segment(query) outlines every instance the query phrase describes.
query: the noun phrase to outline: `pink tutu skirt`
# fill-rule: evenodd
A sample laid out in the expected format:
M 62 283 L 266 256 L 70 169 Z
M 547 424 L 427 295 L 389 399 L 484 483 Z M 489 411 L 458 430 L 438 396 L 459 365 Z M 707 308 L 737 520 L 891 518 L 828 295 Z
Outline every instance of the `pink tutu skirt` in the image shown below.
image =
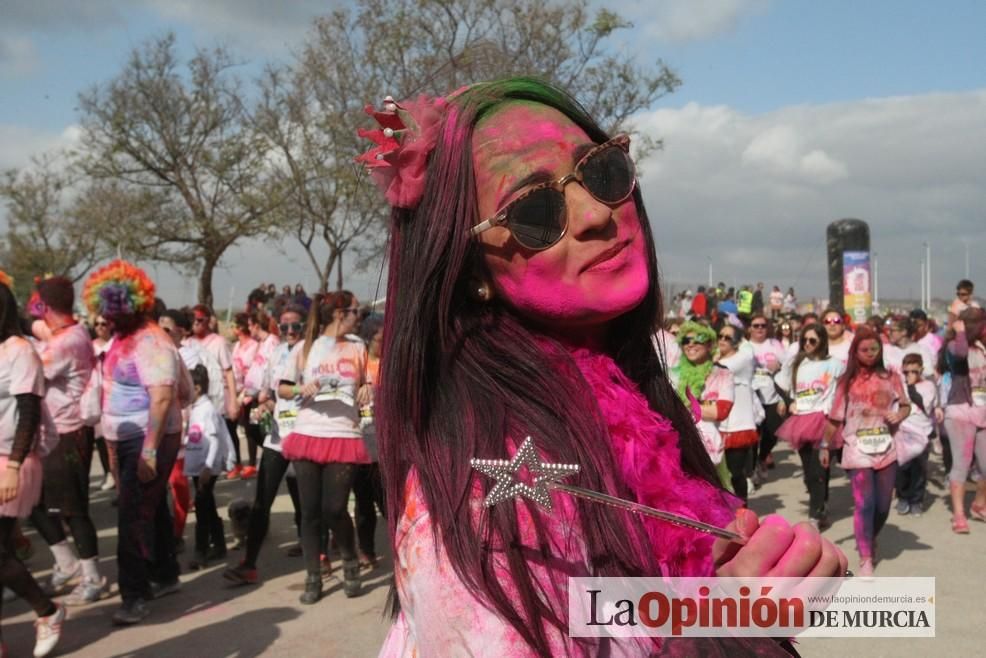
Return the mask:
M 819 412 L 809 414 L 789 416 L 781 425 L 775 433 L 778 439 L 788 442 L 795 451 L 805 444 L 818 444 L 823 437 L 827 419 L 824 413 Z
M 18 493 L 14 499 L 0 505 L 0 517 L 19 518 L 26 518 L 40 501 L 41 496 L 43 475 L 41 463 L 37 455 L 31 454 L 25 458 L 19 471 Z M 7 468 L 8 456 L 2 455 L 0 459 L 0 473 Z
M 305 460 L 321 464 L 334 463 L 359 464 L 368 464 L 372 463 L 362 438 L 328 438 L 316 437 L 294 432 L 283 438 L 282 447 L 283 456 L 290 461 Z

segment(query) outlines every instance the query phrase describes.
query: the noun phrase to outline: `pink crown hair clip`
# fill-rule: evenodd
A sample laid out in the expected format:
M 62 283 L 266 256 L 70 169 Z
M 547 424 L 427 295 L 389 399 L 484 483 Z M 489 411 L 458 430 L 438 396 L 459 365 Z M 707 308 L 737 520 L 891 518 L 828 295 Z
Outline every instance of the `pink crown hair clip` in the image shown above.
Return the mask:
M 726 539 L 739 544 L 746 544 L 746 538 L 737 533 L 676 514 L 580 487 L 563 484 L 558 480 L 579 472 L 579 465 L 547 463 L 540 460 L 532 438 L 527 436 L 511 460 L 471 459 L 471 466 L 485 475 L 496 480 L 485 500 L 485 506 L 491 507 L 508 500 L 523 497 L 533 501 L 550 511 L 552 507 L 550 495 L 551 490 L 561 491 L 582 499 L 611 506 L 634 514 L 652 517 L 669 523 Z M 529 474 L 529 482 L 522 477 L 523 470 Z

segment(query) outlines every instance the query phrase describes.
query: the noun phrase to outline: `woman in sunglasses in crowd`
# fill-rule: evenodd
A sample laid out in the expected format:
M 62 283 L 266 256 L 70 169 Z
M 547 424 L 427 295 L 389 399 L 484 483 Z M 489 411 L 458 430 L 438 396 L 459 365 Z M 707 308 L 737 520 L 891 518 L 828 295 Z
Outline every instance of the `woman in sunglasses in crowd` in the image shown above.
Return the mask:
M 700 655 L 698 646 L 727 645 L 736 653 L 784 651 L 776 642 L 751 638 L 658 640 L 571 637 L 568 632 L 567 576 L 761 574 L 797 553 L 797 573 L 836 574 L 844 557 L 806 524 L 793 528 L 775 516 L 759 525 L 753 512 L 736 513 L 737 502 L 721 489 L 690 414 L 663 372 L 652 341 L 662 309 L 654 241 L 635 180 L 627 136 L 609 137 L 570 97 L 540 81 L 519 78 L 468 87 L 449 98 L 394 102 L 372 112 L 382 129 L 363 132 L 378 145 L 363 157 L 393 208 L 381 386 L 375 408 L 394 556 L 399 614 L 382 655 L 651 655 L 657 646 L 691 645 L 684 654 Z M 510 499 L 487 509 L 483 499 L 494 483 L 472 470 L 471 458 L 502 459 L 513 454 L 530 435 L 545 462 L 578 462 L 581 471 L 568 482 L 723 525 L 749 524 L 747 545 L 716 543 L 708 535 L 553 493 L 551 512 L 528 499 Z
M 777 442 L 776 432 L 786 414 L 786 404 L 780 395 L 774 381 L 774 377 L 780 370 L 785 359 L 785 349 L 781 342 L 771 336 L 770 323 L 765 314 L 753 314 L 749 328 L 749 344 L 752 348 L 755 360 L 755 368 L 752 386 L 764 410 L 764 417 L 758 428 L 760 434 L 754 481 L 758 486 L 766 481 L 768 467 L 772 467 L 773 463 L 771 453 Z
M 256 564 L 263 541 L 269 528 L 270 512 L 282 480 L 287 476 L 287 486 L 294 509 L 296 527 L 301 528 L 299 487 L 294 471 L 282 452 L 282 439 L 293 431 L 301 400 L 300 395 L 287 398 L 276 395 L 279 381 L 286 379 L 283 374 L 304 343 L 303 337 L 305 312 L 301 306 L 291 304 L 283 306 L 278 325 L 281 341 L 276 345 L 265 366 L 258 393 L 258 401 L 261 407 L 273 415 L 271 430 L 263 445 L 254 501 L 248 523 L 245 556 L 239 564 L 226 570 L 223 577 L 237 584 L 255 584 L 259 582 Z
M 236 341 L 233 346 L 231 355 L 234 378 L 237 392 L 238 422 L 244 428 L 247 439 L 248 465 L 244 466 L 240 450 L 240 443 L 236 433 L 231 433 L 234 442 L 235 468 L 227 475 L 231 479 L 238 477 L 248 479 L 256 476 L 256 452 L 258 443 L 257 436 L 259 429 L 250 422 L 249 414 L 254 398 L 246 393 L 244 389 L 246 375 L 250 366 L 255 360 L 259 346 L 258 341 L 254 339 L 250 330 L 250 314 L 242 311 L 234 316 L 234 330 Z
M 785 319 L 777 324 L 777 339 L 786 351 L 792 344 L 797 344 L 798 338 L 795 334 L 791 321 L 789 319 Z
M 303 346 L 294 350 L 280 374 L 277 396 L 288 401 L 300 400 L 294 426 L 282 441 L 282 454 L 293 463 L 298 480 L 301 508 L 301 540 L 306 571 L 305 589 L 300 599 L 303 604 L 314 604 L 322 597 L 321 558 L 325 533 L 331 530 L 336 539 L 343 562 L 344 591 L 347 597 L 357 596 L 361 589 L 354 525 L 348 511 L 348 501 L 358 465 L 372 463 L 363 443 L 359 420 L 359 407 L 369 401 L 371 392 L 365 381 L 367 353 L 365 344 L 353 335 L 359 318 L 359 303 L 351 292 L 340 291 L 325 295 L 313 302 L 306 326 Z
M 858 327 L 852 343 L 846 371 L 839 381 L 822 442 L 819 456 L 821 465 L 827 468 L 830 463 L 829 448 L 841 427 L 844 446 L 840 462 L 849 474 L 854 498 L 854 531 L 860 559 L 859 576 L 873 576 L 876 538 L 888 518 L 895 482 L 897 464 L 894 437 L 901 422 L 910 414 L 910 400 L 903 388 L 900 374 L 885 369 L 880 336 L 867 325 Z
M 852 332 L 847 331 L 845 319 L 839 310 L 832 308 L 828 308 L 822 314 L 821 321 L 828 336 L 829 355 L 846 365 L 849 361 L 850 347 L 854 337 Z
M 986 471 L 986 311 L 973 307 L 962 311 L 952 325 L 954 334 L 943 350 L 948 371 L 952 376 L 945 409 L 945 425 L 951 449 L 952 462 L 948 477 L 952 506 L 952 530 L 965 535 L 969 530 L 965 509 L 965 484 L 975 456 L 980 472 Z M 972 517 L 986 522 L 986 477 L 978 482 L 976 495 L 971 507 Z
M 714 358 L 717 334 L 710 327 L 694 322 L 687 322 L 682 325 L 677 341 L 682 355 L 676 367 L 670 370 L 669 375 L 681 401 L 694 409 L 700 436 L 706 452 L 717 469 L 717 474 L 722 484 L 732 492 L 729 470 L 724 460 L 724 442 L 718 425 L 726 419 L 732 409 L 735 392 L 734 374 L 725 366 L 716 366 Z
M 788 406 L 789 416 L 778 429 L 776 437 L 789 443 L 801 459 L 804 481 L 809 493 L 809 518 L 815 526 L 822 530 L 830 525 L 827 514 L 827 506 L 830 472 L 829 466 L 822 465 L 819 459 L 820 448 L 839 377 L 844 370 L 844 366 L 837 360 L 830 357 L 828 351 L 827 333 L 816 324 L 807 326 L 803 331 L 799 344 L 800 349 L 794 359 L 786 363 L 776 378 L 776 383 L 787 395 L 790 402 Z
M 99 489 L 107 491 L 115 488 L 115 482 L 109 466 L 108 451 L 101 427 L 101 423 L 97 421 L 86 429 L 94 438 L 94 443 L 105 475 Z M 97 315 L 92 321 L 92 345 L 97 365 L 101 363 L 109 347 L 112 336 L 112 331 L 106 318 Z M 92 377 L 97 379 L 91 380 L 90 386 L 101 385 L 101 375 L 100 368 L 94 368 Z M 97 391 L 97 387 L 92 390 Z
M 744 334 L 736 327 L 727 323 L 722 326 L 717 335 L 718 357 L 716 364 L 726 368 L 733 374 L 734 386 L 733 403 L 727 417 L 721 421 L 719 428 L 725 449 L 724 457 L 731 479 L 732 491 L 746 503 L 749 494 L 748 478 L 753 474 L 756 462 L 756 448 L 759 438 L 756 421 L 763 416 L 763 411 L 753 392 L 753 381 L 756 361 L 752 350 L 747 345 L 740 349 Z

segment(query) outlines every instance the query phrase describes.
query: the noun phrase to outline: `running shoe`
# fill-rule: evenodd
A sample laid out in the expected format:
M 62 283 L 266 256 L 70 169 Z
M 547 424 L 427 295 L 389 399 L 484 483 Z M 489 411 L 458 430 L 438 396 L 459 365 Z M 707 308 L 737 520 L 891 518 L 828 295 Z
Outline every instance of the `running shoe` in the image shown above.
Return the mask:
M 241 563 L 240 565 L 226 569 L 223 573 L 223 577 L 227 580 L 237 585 L 251 585 L 259 583 L 258 570 L 254 567 L 248 567 Z
M 101 483 L 100 490 L 103 491 L 109 491 L 115 489 L 116 485 L 114 477 L 112 473 L 107 473 L 102 484 Z
M 180 580 L 176 578 L 175 580 L 169 583 L 162 583 L 154 581 L 150 581 L 150 588 L 153 598 L 156 599 L 161 598 L 168 595 L 178 593 L 181 589 L 181 584 Z
M 243 470 L 243 467 L 237 463 L 226 475 L 226 479 L 230 480 L 239 478 Z
M 62 630 L 62 625 L 66 617 L 66 611 L 64 606 L 55 603 L 56 609 L 54 613 L 46 617 L 40 617 L 35 621 L 36 633 L 36 642 L 33 654 L 36 658 L 41 658 L 48 655 L 56 646 L 60 638 Z
M 121 626 L 133 625 L 140 622 L 151 613 L 145 601 L 141 599 L 136 599 L 130 602 L 125 601 L 112 617 L 113 624 Z
M 88 579 L 83 579 L 63 601 L 66 606 L 80 606 L 99 601 L 108 590 L 108 583 L 105 576 L 96 581 L 92 581 Z
M 979 521 L 986 522 L 986 504 L 979 506 L 974 503 L 971 506 L 970 511 L 970 515 L 975 519 Z
M 286 550 L 286 555 L 289 557 L 299 557 L 303 556 L 303 549 L 300 543 L 298 543 L 293 545 Z
M 249 465 L 242 468 L 240 475 L 241 479 L 249 479 L 257 477 L 257 468 Z
M 907 500 L 899 499 L 896 504 L 896 510 L 898 514 L 905 515 L 909 514 L 910 510 L 910 505 Z
M 958 517 L 952 516 L 951 523 L 952 531 L 957 534 L 969 534 L 970 531 L 967 519 L 963 517 Z
M 874 575 L 874 566 L 872 558 L 865 558 L 861 560 L 859 570 L 856 575 L 862 579 L 872 579 Z
M 72 581 L 81 576 L 81 561 L 76 561 L 74 569 L 67 571 L 63 571 L 56 562 L 53 568 L 51 577 L 46 584 L 46 593 L 50 595 L 57 594 Z
M 343 579 L 344 593 L 347 598 L 353 598 L 357 596 L 361 593 L 360 564 L 358 560 L 350 560 L 343 563 Z

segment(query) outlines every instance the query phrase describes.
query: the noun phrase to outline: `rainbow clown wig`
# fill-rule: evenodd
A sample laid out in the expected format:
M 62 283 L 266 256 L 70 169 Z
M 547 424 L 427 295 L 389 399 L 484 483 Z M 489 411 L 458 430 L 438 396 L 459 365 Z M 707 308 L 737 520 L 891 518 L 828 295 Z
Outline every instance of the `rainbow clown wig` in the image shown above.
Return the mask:
M 90 313 L 106 316 L 137 315 L 148 312 L 153 308 L 155 301 L 155 284 L 142 269 L 131 263 L 119 259 L 113 261 L 92 273 L 87 280 L 83 289 L 83 299 Z

